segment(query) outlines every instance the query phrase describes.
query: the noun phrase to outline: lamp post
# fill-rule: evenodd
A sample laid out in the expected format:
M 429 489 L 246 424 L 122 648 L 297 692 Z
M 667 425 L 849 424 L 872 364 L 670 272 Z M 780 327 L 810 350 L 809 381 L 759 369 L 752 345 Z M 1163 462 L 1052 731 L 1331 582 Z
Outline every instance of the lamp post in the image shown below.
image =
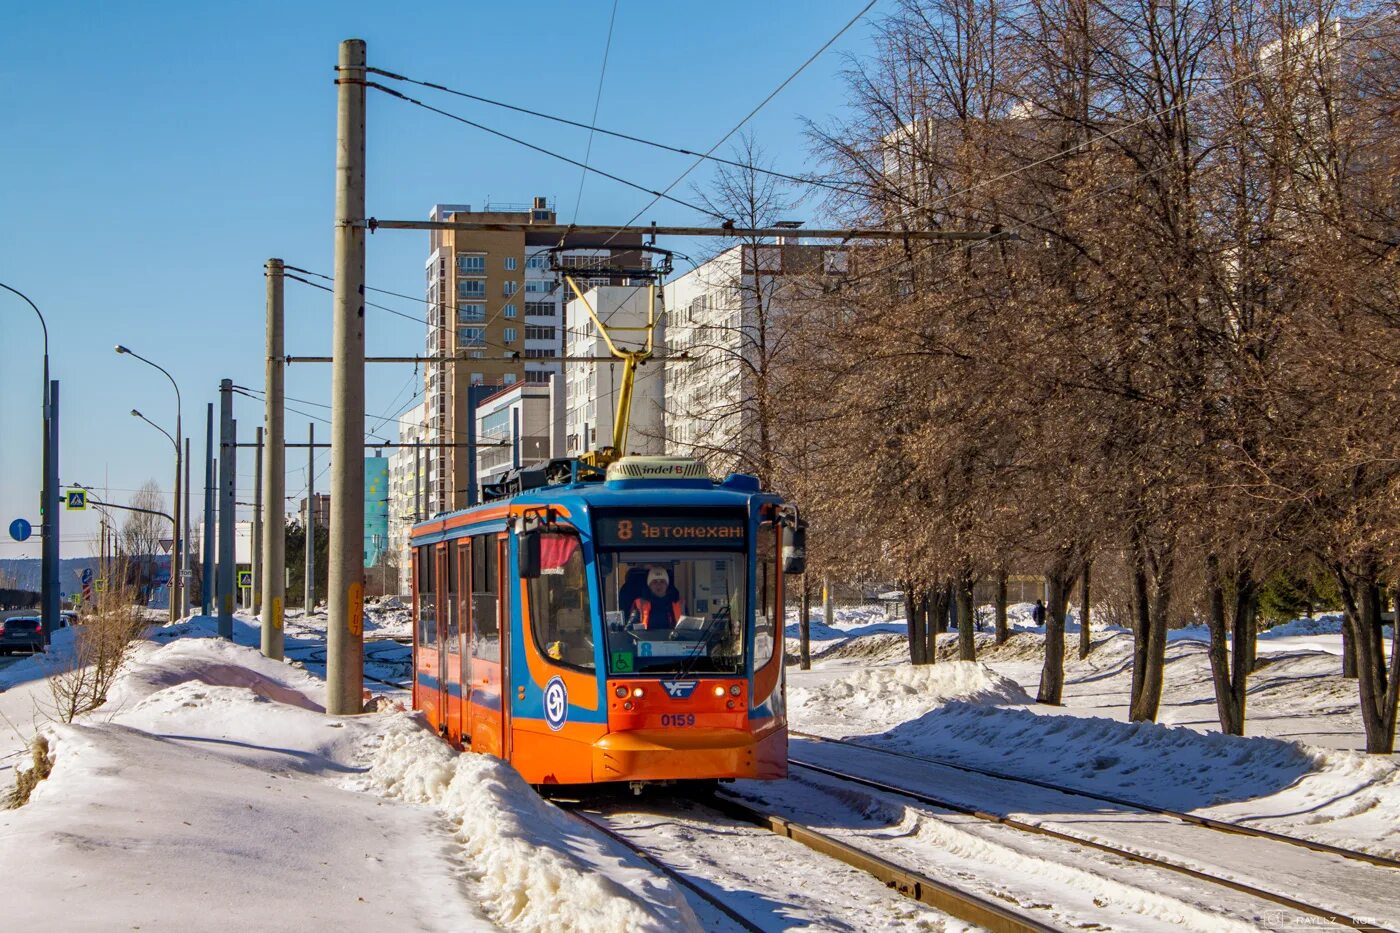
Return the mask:
M 13 287 L 0 282 L 0 287 L 18 296 L 34 310 L 40 321 L 44 340 L 43 369 L 43 426 L 41 516 L 41 609 L 45 643 L 49 641 L 51 633 L 58 628 L 60 606 L 58 485 L 57 386 L 50 381 L 49 344 L 46 320 L 33 301 Z
M 171 439 L 175 449 L 174 522 L 171 569 L 171 592 L 169 618 L 174 621 L 182 616 L 186 609 L 188 564 L 188 550 L 180 525 L 181 512 L 182 452 L 178 438 L 182 438 L 182 403 L 179 387 L 171 374 L 161 366 L 122 345 L 117 345 L 114 349 L 118 355 L 129 355 L 160 371 L 170 382 L 175 391 L 177 403 L 176 429 L 174 437 L 163 431 Z M 133 410 L 132 414 L 145 420 L 144 416 Z

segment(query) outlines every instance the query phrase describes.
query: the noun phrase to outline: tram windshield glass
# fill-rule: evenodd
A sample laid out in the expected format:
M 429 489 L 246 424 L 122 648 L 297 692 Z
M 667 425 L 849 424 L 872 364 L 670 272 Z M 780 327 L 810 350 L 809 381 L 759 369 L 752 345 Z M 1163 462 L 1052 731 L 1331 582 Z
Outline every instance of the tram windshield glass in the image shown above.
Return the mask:
M 744 637 L 747 582 L 747 556 L 744 550 L 643 550 L 629 548 L 599 552 L 599 566 L 607 631 L 608 665 L 611 674 L 741 674 L 744 669 Z

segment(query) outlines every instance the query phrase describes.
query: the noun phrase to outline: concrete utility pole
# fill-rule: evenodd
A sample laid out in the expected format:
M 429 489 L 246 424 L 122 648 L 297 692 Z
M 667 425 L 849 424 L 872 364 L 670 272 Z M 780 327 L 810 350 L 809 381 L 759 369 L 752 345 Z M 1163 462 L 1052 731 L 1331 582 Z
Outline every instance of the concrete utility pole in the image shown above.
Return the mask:
M 266 657 L 281 660 L 284 652 L 283 617 L 285 594 L 285 502 L 284 343 L 284 262 L 276 258 L 267 260 L 265 268 L 267 299 L 265 394 L 266 451 L 263 458 L 263 471 L 258 479 L 262 493 L 263 513 L 262 566 L 262 606 L 261 649 Z
M 45 429 L 43 500 L 41 555 L 41 604 L 44 640 L 46 645 L 50 643 L 51 635 L 58 628 L 61 606 L 60 561 L 60 527 L 58 482 L 59 466 L 59 380 L 47 380 L 47 389 Z M 44 377 L 48 377 L 48 361 L 46 348 Z
M 360 713 L 363 708 L 364 493 L 365 343 L 364 287 L 365 267 L 365 85 L 366 43 L 361 39 L 343 40 L 339 50 L 333 324 L 331 481 L 327 653 L 327 713 L 342 715 Z
M 304 529 L 304 589 L 303 600 L 304 616 L 309 617 L 315 606 L 315 530 L 316 526 L 315 505 L 315 454 L 314 423 L 309 424 L 307 467 L 307 492 Z
M 261 606 L 261 590 L 260 586 L 262 575 L 261 561 L 262 555 L 263 511 L 263 485 L 261 481 L 264 457 L 264 427 L 258 426 L 255 431 L 254 509 L 252 523 L 252 534 L 250 560 L 251 580 L 249 599 L 251 612 L 256 616 L 260 614 Z
M 236 429 L 233 417 L 232 380 L 226 378 L 220 382 L 221 419 L 219 457 L 219 523 L 217 584 L 218 604 L 218 637 L 233 640 L 233 616 L 235 601 L 235 570 L 236 450 Z
M 181 617 L 189 615 L 191 604 L 190 586 L 192 582 L 191 561 L 193 546 L 191 535 L 192 526 L 191 509 L 191 449 L 190 438 L 186 437 L 183 441 L 184 506 L 183 515 L 184 526 L 183 545 L 181 557 L 181 574 L 182 578 L 180 593 L 181 604 L 180 609 Z
M 207 616 L 211 614 L 213 604 L 212 599 L 215 587 L 214 574 L 214 535 L 215 468 L 213 430 L 213 404 L 209 402 L 207 406 L 206 429 L 206 473 L 204 503 L 204 523 L 201 598 L 201 614 Z

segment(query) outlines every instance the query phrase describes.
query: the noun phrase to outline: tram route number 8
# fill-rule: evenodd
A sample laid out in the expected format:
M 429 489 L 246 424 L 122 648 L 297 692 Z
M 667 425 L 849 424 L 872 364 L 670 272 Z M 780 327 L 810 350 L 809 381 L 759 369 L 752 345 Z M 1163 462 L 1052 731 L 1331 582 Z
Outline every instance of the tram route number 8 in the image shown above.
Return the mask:
M 660 717 L 661 727 L 693 727 L 696 722 L 696 718 L 694 714 L 664 714 Z

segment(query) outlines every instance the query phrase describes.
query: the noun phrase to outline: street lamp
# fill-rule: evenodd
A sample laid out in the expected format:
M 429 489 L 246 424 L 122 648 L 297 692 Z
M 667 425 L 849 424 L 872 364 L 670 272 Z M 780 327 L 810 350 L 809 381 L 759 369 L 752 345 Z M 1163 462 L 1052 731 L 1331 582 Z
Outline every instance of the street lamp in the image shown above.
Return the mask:
M 163 367 L 118 343 L 113 350 L 119 355 L 129 355 L 160 371 L 170 382 L 175 391 L 177 403 L 176 431 L 174 437 L 161 429 L 172 442 L 175 448 L 176 460 L 174 495 L 174 539 L 172 543 L 171 592 L 169 618 L 173 622 L 184 613 L 187 596 L 188 552 L 186 535 L 182 534 L 181 522 L 182 454 L 180 442 L 176 439 L 182 437 L 182 403 L 179 387 L 172 375 Z M 133 409 L 132 414 L 154 424 Z M 175 566 L 177 556 L 179 565 L 178 574 Z
M 50 634 L 58 629 L 60 605 L 59 558 L 58 472 L 57 385 L 50 382 L 49 344 L 46 320 L 33 301 L 13 287 L 0 282 L 0 287 L 20 297 L 34 310 L 40 321 L 44 340 L 43 371 L 43 413 L 41 555 L 41 607 L 45 644 L 49 642 Z

